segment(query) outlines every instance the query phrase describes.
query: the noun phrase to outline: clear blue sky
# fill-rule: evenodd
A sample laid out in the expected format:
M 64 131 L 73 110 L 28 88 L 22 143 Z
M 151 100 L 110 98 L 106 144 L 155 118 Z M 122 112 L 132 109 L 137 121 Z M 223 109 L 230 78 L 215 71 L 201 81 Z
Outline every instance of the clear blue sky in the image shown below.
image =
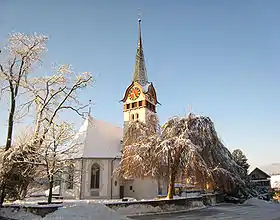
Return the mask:
M 21 1 L 1 0 L 0 5 L 0 44 L 6 41 L 8 32 L 17 31 L 28 33 L 43 32 L 51 37 L 48 46 L 49 51 L 44 61 L 45 67 L 53 62 L 72 64 L 77 71 L 90 71 L 96 76 L 96 85 L 82 94 L 84 100 L 92 99 L 95 104 L 92 110 L 94 117 L 122 126 L 123 120 L 122 104 L 118 102 L 131 81 L 135 59 L 137 35 L 137 9 L 142 8 L 142 32 L 148 76 L 155 86 L 161 106 L 158 107 L 158 113 L 162 123 L 172 116 L 185 114 L 190 104 L 194 113 L 207 115 L 214 121 L 218 134 L 229 149 L 242 148 L 253 166 L 279 162 L 280 86 L 280 1 L 237 0 L 233 1 L 214 0 L 172 1 L 136 1 L 132 0 L 122 1 L 65 1 Z M 2 121 L 1 134 L 1 142 L 3 142 L 6 131 L 4 126 L 7 115 L 5 108 L 0 108 L 0 116 Z M 76 118 L 77 125 L 81 125 L 81 120 Z

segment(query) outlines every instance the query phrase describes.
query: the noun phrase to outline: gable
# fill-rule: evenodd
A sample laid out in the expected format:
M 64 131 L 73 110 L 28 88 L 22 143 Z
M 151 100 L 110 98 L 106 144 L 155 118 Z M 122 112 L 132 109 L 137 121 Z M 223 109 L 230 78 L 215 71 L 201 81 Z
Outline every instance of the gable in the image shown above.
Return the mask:
M 141 90 L 141 94 L 146 98 L 150 96 L 152 96 L 153 100 L 154 100 L 155 104 L 160 104 L 157 99 L 157 97 L 156 93 L 155 88 L 154 88 L 152 83 L 146 83 L 146 84 L 142 86 L 138 83 L 136 82 L 132 82 L 128 87 L 125 92 L 123 99 L 120 101 L 125 102 L 126 102 L 128 98 L 131 88 L 136 87 L 140 89 Z
M 136 82 L 132 82 L 128 87 L 125 92 L 123 99 L 120 101 L 125 102 L 126 102 L 128 98 L 130 90 L 134 87 L 135 87 L 139 88 L 141 92 L 140 96 L 144 94 L 144 92 L 142 86 Z
M 249 175 L 249 177 L 253 180 L 261 179 L 265 179 L 270 178 L 270 176 L 260 169 L 259 168 L 255 168 Z

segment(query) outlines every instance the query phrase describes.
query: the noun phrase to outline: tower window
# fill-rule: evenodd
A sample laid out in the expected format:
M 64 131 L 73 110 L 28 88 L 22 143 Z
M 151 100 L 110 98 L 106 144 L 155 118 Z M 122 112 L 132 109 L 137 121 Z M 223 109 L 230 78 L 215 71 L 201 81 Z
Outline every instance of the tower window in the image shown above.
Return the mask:
M 136 119 L 140 118 L 139 117 L 139 114 L 137 112 L 136 114 Z
M 129 109 L 130 108 L 130 104 L 126 104 L 126 109 Z
M 143 106 L 142 105 L 142 101 L 139 101 L 139 107 Z
M 132 103 L 132 108 L 136 107 L 135 104 L 137 103 L 134 103 L 136 102 Z
M 134 120 L 134 114 L 132 114 L 131 117 L 132 120 Z

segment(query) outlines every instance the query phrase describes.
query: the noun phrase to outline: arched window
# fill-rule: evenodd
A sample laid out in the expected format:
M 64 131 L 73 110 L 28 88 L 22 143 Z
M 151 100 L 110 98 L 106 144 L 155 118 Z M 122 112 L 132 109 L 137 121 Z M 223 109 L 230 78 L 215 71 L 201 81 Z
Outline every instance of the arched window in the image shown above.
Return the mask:
M 137 112 L 136 114 L 136 119 L 140 118 L 139 117 L 139 114 Z
M 91 183 L 90 188 L 93 189 L 98 189 L 100 184 L 100 168 L 98 164 L 93 164 L 91 168 Z
M 68 168 L 67 173 L 67 189 L 73 189 L 74 181 L 74 167 L 72 163 Z
M 131 117 L 132 120 L 134 120 L 134 114 L 132 114 Z

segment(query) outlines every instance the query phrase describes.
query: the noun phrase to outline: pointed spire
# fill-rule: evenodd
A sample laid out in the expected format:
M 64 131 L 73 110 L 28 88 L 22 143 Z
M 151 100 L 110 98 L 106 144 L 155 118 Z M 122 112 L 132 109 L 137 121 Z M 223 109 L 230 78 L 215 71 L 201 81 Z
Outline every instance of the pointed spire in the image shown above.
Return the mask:
M 135 64 L 133 77 L 133 81 L 137 82 L 142 85 L 145 85 L 148 81 L 148 79 L 146 69 L 144 56 L 143 49 L 141 34 L 141 23 L 140 12 L 138 12 L 138 40 L 136 56 L 136 62 Z

